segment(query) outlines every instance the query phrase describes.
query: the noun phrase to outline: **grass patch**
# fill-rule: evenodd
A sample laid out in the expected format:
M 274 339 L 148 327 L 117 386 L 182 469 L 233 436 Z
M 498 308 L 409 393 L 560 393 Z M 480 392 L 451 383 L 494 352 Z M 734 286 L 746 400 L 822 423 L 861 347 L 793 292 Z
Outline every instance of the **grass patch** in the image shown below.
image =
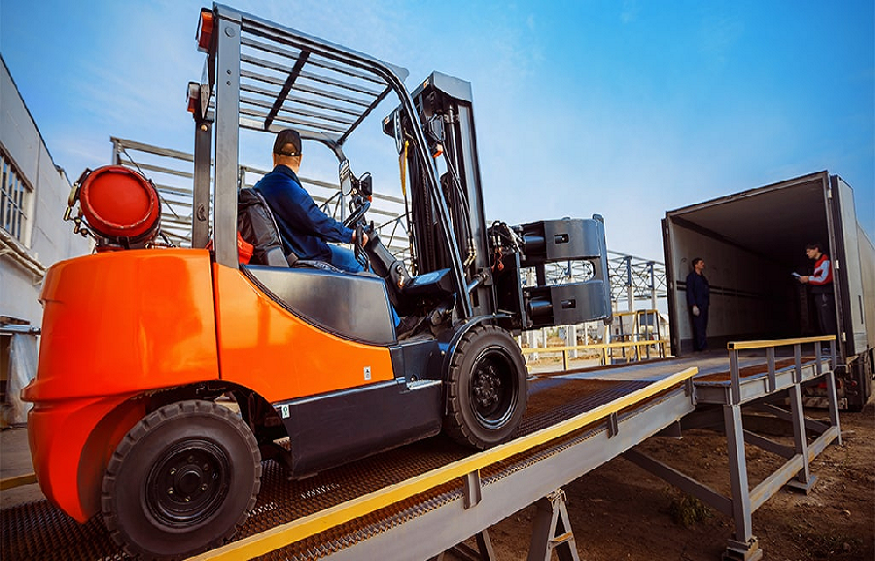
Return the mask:
M 709 518 L 713 515 L 711 509 L 695 497 L 686 494 L 673 498 L 669 506 L 669 513 L 676 524 L 682 525 L 686 528 L 692 528 L 697 523 Z

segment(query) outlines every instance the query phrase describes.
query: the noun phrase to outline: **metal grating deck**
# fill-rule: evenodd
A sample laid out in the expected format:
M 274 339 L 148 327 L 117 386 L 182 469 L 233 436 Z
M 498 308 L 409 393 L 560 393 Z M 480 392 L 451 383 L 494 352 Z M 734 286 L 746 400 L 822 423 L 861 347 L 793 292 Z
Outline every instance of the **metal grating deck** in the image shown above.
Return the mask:
M 287 481 L 279 464 L 266 461 L 259 499 L 248 520 L 238 532 L 236 539 L 244 538 L 441 467 L 472 454 L 471 450 L 458 446 L 441 436 L 423 441 L 301 480 Z M 124 558 L 105 530 L 99 516 L 82 526 L 44 500 L 0 511 L 0 552 L 3 558 L 20 560 L 119 559 Z M 529 386 L 529 406 L 521 428 L 521 434 L 528 434 L 591 410 L 648 385 L 646 381 L 573 380 L 558 378 L 537 378 Z M 454 482 L 325 532 L 263 557 L 267 559 L 316 559 L 386 530 L 459 497 L 462 485 Z M 584 428 L 556 443 L 549 443 L 492 466 L 481 474 L 484 484 L 526 467 L 528 462 L 537 461 L 587 432 Z

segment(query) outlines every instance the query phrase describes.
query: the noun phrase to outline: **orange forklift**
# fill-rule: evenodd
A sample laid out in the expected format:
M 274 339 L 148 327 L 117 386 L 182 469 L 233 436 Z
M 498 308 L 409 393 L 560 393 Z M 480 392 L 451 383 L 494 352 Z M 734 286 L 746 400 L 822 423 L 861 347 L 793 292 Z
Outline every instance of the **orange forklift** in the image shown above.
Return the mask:
M 196 121 L 191 247 L 174 247 L 161 236 L 160 199 L 148 179 L 126 168 L 111 165 L 83 175 L 71 195 L 68 215 L 78 232 L 94 237 L 96 253 L 55 264 L 48 272 L 41 296 L 44 312 L 38 375 L 22 394 L 30 402 L 29 431 L 34 468 L 47 499 L 82 523 L 100 512 L 111 535 L 126 553 L 146 559 L 185 556 L 223 544 L 246 518 L 258 495 L 263 460 L 279 461 L 292 477 L 301 477 L 443 432 L 464 445 L 480 450 L 513 438 L 526 407 L 526 367 L 515 338 L 522 330 L 611 318 L 603 220 L 599 218 L 544 221 L 510 227 L 502 222 L 486 223 L 469 83 L 434 72 L 411 93 L 404 88 L 407 70 L 219 4 L 201 11 L 197 42 L 207 56 L 202 81 L 189 85 L 189 109 Z M 254 204 L 238 173 L 240 129 L 271 133 L 293 126 L 310 146 L 324 146 L 336 156 L 346 224 L 368 234 L 368 245 L 355 247 L 357 256 L 371 273 L 349 274 L 279 255 L 269 207 Z M 391 110 L 379 125 L 398 153 L 410 246 L 407 256 L 394 256 L 367 218 L 372 187 L 369 175 L 354 176 L 343 150 L 347 140 L 384 100 Z M 579 260 L 591 264 L 592 278 L 573 284 L 548 284 L 549 266 Z M 423 318 L 413 336 L 398 341 L 389 306 L 403 315 Z

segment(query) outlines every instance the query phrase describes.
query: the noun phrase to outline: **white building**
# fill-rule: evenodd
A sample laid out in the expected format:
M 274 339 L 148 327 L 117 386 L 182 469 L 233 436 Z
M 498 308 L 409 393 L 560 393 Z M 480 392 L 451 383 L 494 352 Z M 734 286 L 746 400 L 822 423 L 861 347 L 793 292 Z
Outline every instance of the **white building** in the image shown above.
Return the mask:
M 0 426 L 7 422 L 25 422 L 18 396 L 21 387 L 35 375 L 38 332 L 42 316 L 42 308 L 38 299 L 47 267 L 61 260 L 91 252 L 90 241 L 72 233 L 72 223 L 62 221 L 71 185 L 65 171 L 54 163 L 36 124 L 23 100 L 2 56 L 0 56 L 0 162 L 0 388 L 3 398 Z

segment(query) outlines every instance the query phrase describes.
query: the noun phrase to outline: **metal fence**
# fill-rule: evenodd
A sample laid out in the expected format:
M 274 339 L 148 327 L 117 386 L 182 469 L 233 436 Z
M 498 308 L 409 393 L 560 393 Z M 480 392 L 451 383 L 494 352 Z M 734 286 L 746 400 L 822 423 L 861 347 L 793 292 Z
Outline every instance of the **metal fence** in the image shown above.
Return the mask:
M 597 359 L 597 364 L 583 364 L 583 366 L 602 366 L 614 364 L 624 364 L 646 360 L 668 357 L 668 349 L 669 341 L 664 339 L 656 340 L 632 341 L 569 346 L 555 347 L 522 348 L 522 352 L 532 366 L 532 364 L 552 355 L 561 354 L 562 372 L 575 365 L 570 361 L 574 358 L 581 359 Z

